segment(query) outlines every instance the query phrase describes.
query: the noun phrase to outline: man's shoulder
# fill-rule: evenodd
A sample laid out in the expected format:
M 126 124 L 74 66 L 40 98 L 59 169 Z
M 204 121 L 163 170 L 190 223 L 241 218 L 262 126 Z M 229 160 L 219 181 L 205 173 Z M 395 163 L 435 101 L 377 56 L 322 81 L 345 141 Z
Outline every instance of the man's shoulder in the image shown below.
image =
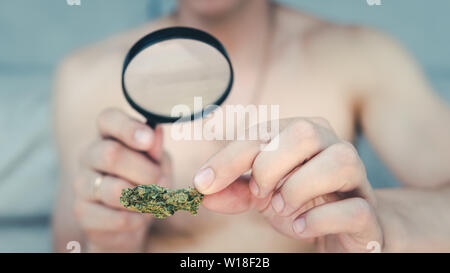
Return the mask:
M 376 83 L 381 75 L 379 71 L 384 70 L 404 64 L 406 52 L 395 39 L 379 31 L 367 26 L 337 23 L 297 11 L 284 8 L 280 21 L 281 32 L 278 44 L 280 48 L 285 48 L 287 43 L 289 48 L 296 47 L 300 53 L 298 61 L 312 73 L 321 78 L 336 81 L 335 83 L 345 89 L 353 89 L 358 90 L 356 95 L 361 96 L 361 92 L 368 90 Z
M 280 6 L 278 10 L 278 22 L 279 26 L 278 28 L 280 40 L 298 44 L 304 50 L 308 53 L 320 53 L 321 56 L 332 54 L 341 53 L 354 53 L 355 49 L 359 51 L 382 46 L 388 46 L 393 44 L 391 38 L 387 35 L 367 26 L 334 22 L 323 18 L 299 11 Z

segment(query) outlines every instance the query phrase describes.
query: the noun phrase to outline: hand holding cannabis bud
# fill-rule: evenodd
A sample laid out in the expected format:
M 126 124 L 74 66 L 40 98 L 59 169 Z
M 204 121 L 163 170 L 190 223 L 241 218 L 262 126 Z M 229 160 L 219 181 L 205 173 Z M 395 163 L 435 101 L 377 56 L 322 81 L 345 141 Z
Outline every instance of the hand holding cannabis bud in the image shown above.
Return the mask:
M 376 201 L 374 193 L 367 179 L 364 166 L 353 146 L 349 143 L 339 139 L 326 120 L 314 118 L 310 119 L 296 118 L 297 119 L 280 120 L 280 132 L 272 137 L 272 141 L 278 141 L 278 148 L 271 150 L 261 150 L 261 141 L 236 141 L 229 144 L 219 152 L 212 156 L 196 176 L 194 180 L 196 188 L 205 195 L 203 205 L 211 210 L 224 213 L 240 213 L 253 209 L 260 211 L 277 230 L 295 239 L 311 241 L 315 240 L 319 250 L 332 252 L 337 251 L 367 251 L 368 242 L 376 241 L 383 247 L 383 233 L 376 214 Z M 248 181 L 239 178 L 250 169 L 253 177 Z
M 133 188 L 122 190 L 122 195 L 120 199 L 121 204 L 128 209 L 142 213 L 152 213 L 156 218 L 163 219 L 174 214 L 176 211 L 181 210 L 189 211 L 192 215 L 196 215 L 199 206 L 203 198 L 203 195 L 193 188 L 173 190 L 164 188 L 156 185 L 143 185 Z
M 158 126 L 155 131 L 145 124 L 134 119 L 117 109 L 109 109 L 101 113 L 98 119 L 98 128 L 101 139 L 92 144 L 82 158 L 82 169 L 74 182 L 76 197 L 74 209 L 77 220 L 82 228 L 87 241 L 88 251 L 142 251 L 149 226 L 154 218 L 149 214 L 143 214 L 129 210 L 120 203 L 122 190 L 140 185 L 156 185 L 170 187 L 170 163 L 162 147 L 162 129 Z

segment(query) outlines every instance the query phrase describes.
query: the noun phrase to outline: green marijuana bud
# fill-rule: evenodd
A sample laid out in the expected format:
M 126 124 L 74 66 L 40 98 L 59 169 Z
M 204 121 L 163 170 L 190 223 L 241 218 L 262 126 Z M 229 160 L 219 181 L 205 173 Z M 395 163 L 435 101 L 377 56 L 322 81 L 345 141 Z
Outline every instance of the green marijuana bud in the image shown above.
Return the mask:
M 193 188 L 174 190 L 169 189 L 155 185 L 141 185 L 134 188 L 123 189 L 120 199 L 120 203 L 126 208 L 135 211 L 143 213 L 152 213 L 157 218 L 163 219 L 174 214 L 176 211 L 181 210 L 189 211 L 192 215 L 196 215 L 199 206 L 202 200 L 204 195 L 200 193 L 195 189 Z

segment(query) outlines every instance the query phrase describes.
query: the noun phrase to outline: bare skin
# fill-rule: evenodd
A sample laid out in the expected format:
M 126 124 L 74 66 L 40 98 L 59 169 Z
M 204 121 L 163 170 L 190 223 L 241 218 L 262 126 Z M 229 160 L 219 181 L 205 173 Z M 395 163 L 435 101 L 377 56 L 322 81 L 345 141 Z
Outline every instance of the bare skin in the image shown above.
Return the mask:
M 57 74 L 55 90 L 55 132 L 58 144 L 62 170 L 60 195 L 55 212 L 55 249 L 63 252 L 67 241 L 77 240 L 83 242 L 86 251 L 302 251 L 314 251 L 312 240 L 318 238 L 320 251 L 362 251 L 365 246 L 342 245 L 326 235 L 333 232 L 322 229 L 335 223 L 306 220 L 306 227 L 316 231 L 304 236 L 292 234 L 294 217 L 273 228 L 264 218 L 274 221 L 274 212 L 260 214 L 262 204 L 267 205 L 276 192 L 272 186 L 267 200 L 249 191 L 248 178 L 235 182 L 222 179 L 206 199 L 197 217 L 182 213 L 160 221 L 123 210 L 118 202 L 121 188 L 142 184 L 156 183 L 176 188 L 190 186 L 200 166 L 211 165 L 216 175 L 225 169 L 237 177 L 248 170 L 231 169 L 221 161 L 238 157 L 244 149 L 230 152 L 230 144 L 218 141 L 176 141 L 170 138 L 170 124 L 154 131 L 144 125 L 141 118 L 128 106 L 122 95 L 120 84 L 121 65 L 125 54 L 133 42 L 154 29 L 180 24 L 205 29 L 220 39 L 228 50 L 235 68 L 236 82 L 226 104 L 280 104 L 280 119 L 295 117 L 293 124 L 316 123 L 315 117 L 328 128 L 323 139 L 333 139 L 323 149 L 342 143 L 349 155 L 356 159 L 351 166 L 361 176 L 348 191 L 365 193 L 352 195 L 357 201 L 332 215 L 343 215 L 335 221 L 349 220 L 334 234 L 365 234 L 364 239 L 380 240 L 384 251 L 450 251 L 450 217 L 446 211 L 450 204 L 450 171 L 445 162 L 450 162 L 450 112 L 447 106 L 436 97 L 414 62 L 396 42 L 372 30 L 359 27 L 337 25 L 261 1 L 234 1 L 237 5 L 222 16 L 211 16 L 186 0 L 181 2 L 178 14 L 117 36 L 83 50 L 69 58 L 62 64 Z M 391 190 L 371 190 L 365 175 L 365 170 L 347 144 L 353 140 L 357 123 L 361 126 L 380 156 L 407 188 Z M 305 189 L 294 187 L 293 197 L 283 196 L 293 202 L 299 217 L 308 208 L 322 204 L 332 189 L 314 193 L 303 200 L 294 199 Z M 92 186 L 99 172 L 107 173 L 98 196 L 92 196 Z M 240 190 L 234 195 L 215 194 L 230 185 Z M 225 212 L 230 195 L 237 207 Z M 362 230 L 349 230 L 356 222 Z M 146 151 L 151 160 L 135 151 Z M 272 166 L 274 170 L 280 169 L 279 162 Z M 356 207 L 361 208 L 358 213 L 350 213 Z M 308 219 L 320 219 L 323 213 Z M 255 181 L 262 188 L 266 182 Z

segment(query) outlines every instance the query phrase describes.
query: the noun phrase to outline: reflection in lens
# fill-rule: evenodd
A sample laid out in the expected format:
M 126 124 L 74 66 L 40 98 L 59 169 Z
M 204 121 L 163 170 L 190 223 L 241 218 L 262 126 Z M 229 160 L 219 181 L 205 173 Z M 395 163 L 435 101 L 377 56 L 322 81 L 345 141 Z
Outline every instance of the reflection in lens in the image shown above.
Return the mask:
M 213 104 L 225 91 L 229 83 L 231 72 L 227 60 L 217 49 L 203 42 L 187 39 L 171 39 L 154 44 L 137 54 L 127 67 L 124 77 L 124 81 L 128 94 L 134 102 L 147 111 L 164 116 L 170 116 L 173 107 L 180 104 L 187 105 L 194 113 L 194 97 L 201 97 L 204 105 Z

